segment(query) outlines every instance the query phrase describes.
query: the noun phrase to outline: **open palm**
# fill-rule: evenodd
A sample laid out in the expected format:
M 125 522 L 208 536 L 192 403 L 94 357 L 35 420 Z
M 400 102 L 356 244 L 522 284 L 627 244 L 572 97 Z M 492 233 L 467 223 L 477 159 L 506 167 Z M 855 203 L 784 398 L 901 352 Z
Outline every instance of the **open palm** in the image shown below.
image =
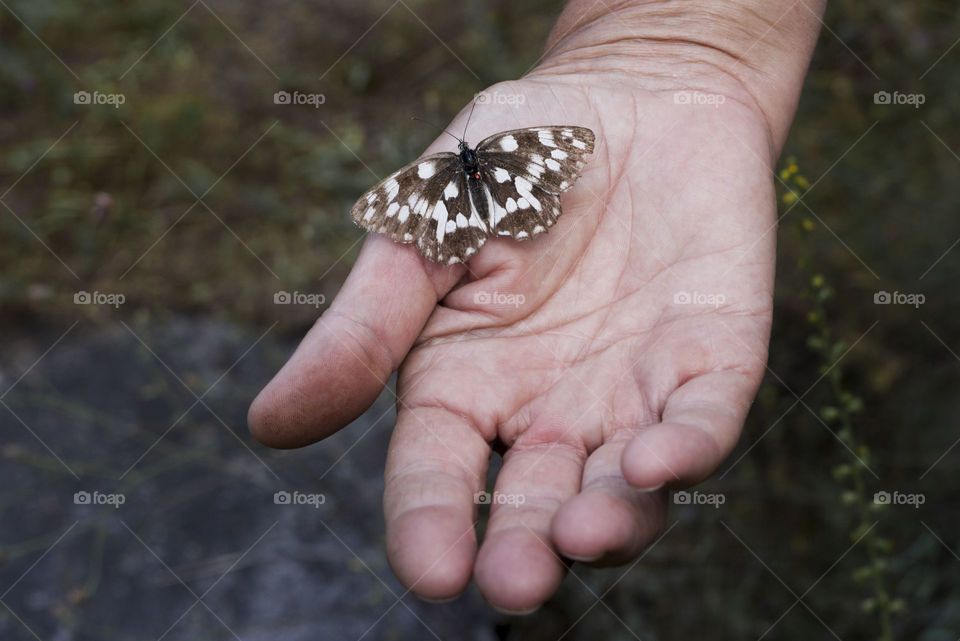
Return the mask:
M 667 488 L 688 485 L 707 477 L 733 449 L 764 368 L 772 305 L 775 207 L 771 177 L 772 145 L 758 110 L 735 95 L 626 89 L 615 79 L 545 72 L 490 88 L 490 94 L 516 98 L 478 105 L 466 136 L 471 144 L 501 130 L 540 125 L 578 125 L 593 128 L 598 145 L 579 182 L 563 196 L 563 215 L 550 232 L 525 243 L 493 238 L 466 266 L 439 266 L 421 259 L 415 249 L 372 234 L 341 292 L 285 367 L 255 401 L 250 413 L 251 430 L 265 443 L 282 448 L 304 445 L 338 430 L 369 406 L 392 371 L 399 367 L 399 412 L 387 462 L 384 499 L 389 557 L 399 579 L 424 598 L 443 599 L 459 594 L 473 575 L 486 598 L 499 609 L 522 613 L 538 606 L 557 589 L 569 559 L 610 565 L 634 558 L 663 528 Z M 478 552 L 475 524 L 492 450 L 504 453 L 484 539 Z M 426 153 L 452 149 L 450 139 L 437 141 Z M 462 131 L 466 113 L 459 114 L 451 129 Z

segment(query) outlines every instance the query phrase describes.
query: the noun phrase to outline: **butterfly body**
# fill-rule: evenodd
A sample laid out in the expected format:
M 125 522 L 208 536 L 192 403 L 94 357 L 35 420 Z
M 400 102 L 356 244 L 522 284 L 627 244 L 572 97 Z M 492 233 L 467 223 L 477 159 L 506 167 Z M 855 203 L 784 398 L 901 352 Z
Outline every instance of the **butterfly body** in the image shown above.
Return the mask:
M 560 194 L 573 185 L 594 146 L 594 133 L 587 128 L 550 126 L 507 131 L 486 138 L 474 149 L 461 140 L 457 153 L 446 152 L 425 157 L 393 173 L 363 195 L 352 208 L 351 217 L 360 226 L 371 231 L 385 234 L 402 243 L 416 243 L 424 258 L 448 264 L 466 261 L 492 236 L 526 240 L 546 231 L 560 216 Z

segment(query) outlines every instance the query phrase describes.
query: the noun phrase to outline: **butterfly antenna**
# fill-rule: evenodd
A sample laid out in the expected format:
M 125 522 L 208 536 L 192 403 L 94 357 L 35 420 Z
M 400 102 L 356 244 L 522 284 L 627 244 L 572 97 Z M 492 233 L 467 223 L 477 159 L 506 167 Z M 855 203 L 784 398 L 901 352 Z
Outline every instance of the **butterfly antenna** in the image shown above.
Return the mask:
M 473 104 L 469 113 L 467 121 L 464 128 L 462 140 L 466 139 L 466 134 L 468 126 L 477 103 L 481 94 L 477 94 L 474 100 Z
M 464 141 L 460 138 L 456 137 L 455 135 L 451 133 L 447 130 L 432 122 L 415 116 L 411 116 L 411 120 L 415 120 L 423 122 L 430 124 L 446 133 L 452 137 L 454 137 L 459 143 Z

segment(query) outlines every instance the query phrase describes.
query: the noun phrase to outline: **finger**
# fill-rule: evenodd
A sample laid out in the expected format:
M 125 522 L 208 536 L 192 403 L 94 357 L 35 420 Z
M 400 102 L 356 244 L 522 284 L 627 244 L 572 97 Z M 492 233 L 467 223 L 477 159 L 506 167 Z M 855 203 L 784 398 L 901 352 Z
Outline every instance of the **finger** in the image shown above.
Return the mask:
M 463 268 L 439 266 L 422 259 L 413 247 L 397 245 L 385 236 L 369 235 L 347 280 L 331 305 L 305 337 L 294 354 L 252 403 L 248 416 L 249 429 L 258 440 L 269 446 L 285 448 L 305 445 L 325 437 L 359 416 L 377 397 L 390 375 L 404 358 L 438 301 L 460 278 Z
M 663 525 L 666 511 L 665 492 L 650 492 L 630 486 L 622 475 L 620 464 L 623 452 L 629 441 L 624 439 L 604 444 L 589 455 L 586 462 L 579 492 L 561 506 L 553 520 L 551 532 L 558 549 L 564 556 L 574 560 L 602 565 L 623 563 L 635 557 L 657 536 Z
M 565 575 L 566 566 L 553 546 L 550 535 L 551 523 L 558 508 L 578 491 L 586 451 L 583 444 L 566 439 L 558 441 L 553 437 L 567 428 L 560 423 L 549 428 L 549 433 L 536 428 L 524 434 L 506 454 L 492 499 L 490 517 L 484 541 L 478 554 L 475 570 L 476 582 L 486 599 L 499 610 L 511 613 L 526 613 L 535 610 L 555 592 Z
M 385 472 L 384 506 L 386 522 L 388 560 L 399 580 L 416 594 L 430 600 L 445 600 L 454 597 L 464 590 L 471 576 L 476 550 L 476 507 L 473 496 L 483 488 L 490 452 L 488 444 L 464 418 L 438 408 L 401 409 L 391 440 Z
M 660 423 L 640 431 L 624 450 L 621 462 L 624 477 L 633 487 L 653 489 L 666 485 L 680 487 L 698 483 L 711 474 L 729 454 L 736 444 L 759 381 L 759 376 L 734 370 L 727 370 L 702 375 L 687 382 L 671 394 L 666 403 Z

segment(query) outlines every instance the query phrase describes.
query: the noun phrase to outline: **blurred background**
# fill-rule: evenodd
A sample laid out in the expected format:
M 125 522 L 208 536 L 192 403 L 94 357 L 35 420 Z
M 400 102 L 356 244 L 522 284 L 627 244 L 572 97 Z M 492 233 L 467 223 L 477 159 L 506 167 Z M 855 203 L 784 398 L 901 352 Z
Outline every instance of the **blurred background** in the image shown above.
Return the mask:
M 536 63 L 560 1 L 299 3 L 134 0 L 112 3 L 2 0 L 0 17 L 0 638 L 51 641 L 194 639 L 807 639 L 955 641 L 960 635 L 960 536 L 957 506 L 960 297 L 955 282 L 960 259 L 958 94 L 960 20 L 954 3 L 940 1 L 831 3 L 778 176 L 781 220 L 776 309 L 769 370 L 736 453 L 712 480 L 675 500 L 665 533 L 636 565 L 595 572 L 575 564 L 556 598 L 531 617 L 509 618 L 490 612 L 474 587 L 450 605 L 422 603 L 397 584 L 385 561 L 380 503 L 385 447 L 395 415 L 390 391 L 354 425 L 320 444 L 294 452 L 268 451 L 245 431 L 245 409 L 343 282 L 363 236 L 348 220 L 349 206 L 374 180 L 415 157 L 438 132 L 409 115 L 445 123 L 484 86 L 521 75 Z

